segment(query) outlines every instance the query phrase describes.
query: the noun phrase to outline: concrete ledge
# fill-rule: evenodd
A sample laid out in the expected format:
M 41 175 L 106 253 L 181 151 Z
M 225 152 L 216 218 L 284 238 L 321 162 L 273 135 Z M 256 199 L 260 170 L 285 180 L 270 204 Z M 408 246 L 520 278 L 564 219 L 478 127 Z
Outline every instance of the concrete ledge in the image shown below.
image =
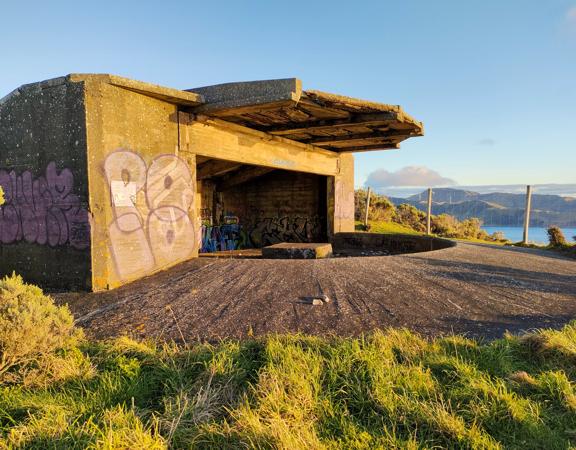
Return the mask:
M 382 250 L 392 254 L 413 253 L 438 250 L 456 246 L 456 242 L 450 240 L 430 236 L 402 234 L 388 234 L 356 232 L 344 232 L 335 234 L 332 244 L 336 253 L 343 253 L 362 250 Z
M 282 243 L 262 248 L 262 257 L 270 259 L 314 259 L 327 258 L 332 256 L 332 246 L 328 243 Z

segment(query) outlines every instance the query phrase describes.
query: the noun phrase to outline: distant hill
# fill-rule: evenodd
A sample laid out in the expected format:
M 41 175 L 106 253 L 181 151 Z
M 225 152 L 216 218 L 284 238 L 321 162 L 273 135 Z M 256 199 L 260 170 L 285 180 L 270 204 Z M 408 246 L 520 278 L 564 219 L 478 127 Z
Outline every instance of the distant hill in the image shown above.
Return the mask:
M 433 191 L 433 214 L 449 214 L 461 220 L 471 217 L 477 217 L 483 220 L 484 224 L 490 226 L 521 226 L 523 222 L 525 203 L 525 195 L 508 193 L 493 193 L 481 194 L 473 191 L 450 188 L 438 188 Z M 551 195 L 532 194 L 532 203 L 531 226 L 540 226 L 545 227 L 553 224 L 562 227 L 576 227 L 576 198 Z M 403 203 L 409 203 L 424 211 L 426 210 L 428 192 L 426 191 L 406 198 L 389 197 L 391 201 L 397 205 Z

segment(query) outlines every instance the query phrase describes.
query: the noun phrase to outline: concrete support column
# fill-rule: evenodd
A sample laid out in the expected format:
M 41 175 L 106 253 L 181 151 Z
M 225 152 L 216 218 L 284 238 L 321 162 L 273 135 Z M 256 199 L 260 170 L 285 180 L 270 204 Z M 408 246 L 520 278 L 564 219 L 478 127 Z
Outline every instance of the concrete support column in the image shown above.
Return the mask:
M 354 156 L 349 153 L 345 153 L 339 156 L 339 174 L 333 177 L 328 177 L 327 201 L 328 209 L 328 236 L 330 241 L 336 232 L 350 232 L 354 231 Z

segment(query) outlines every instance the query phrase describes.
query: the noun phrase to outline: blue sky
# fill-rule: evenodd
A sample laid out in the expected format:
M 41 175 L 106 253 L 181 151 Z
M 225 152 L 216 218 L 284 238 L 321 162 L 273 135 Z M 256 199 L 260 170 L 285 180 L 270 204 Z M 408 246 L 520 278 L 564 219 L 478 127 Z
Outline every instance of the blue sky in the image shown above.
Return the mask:
M 436 175 L 462 185 L 576 183 L 576 0 L 409 1 L 237 1 L 201 2 L 185 1 L 13 2 L 0 3 L 2 54 L 0 69 L 0 97 L 22 84 L 74 72 L 107 72 L 178 88 L 186 88 L 222 82 L 299 76 L 305 87 L 404 106 L 405 110 L 425 124 L 426 136 L 404 142 L 400 150 L 357 154 L 356 185 L 362 185 L 370 174 L 379 183 L 404 183 L 403 174 L 417 172 L 433 185 Z

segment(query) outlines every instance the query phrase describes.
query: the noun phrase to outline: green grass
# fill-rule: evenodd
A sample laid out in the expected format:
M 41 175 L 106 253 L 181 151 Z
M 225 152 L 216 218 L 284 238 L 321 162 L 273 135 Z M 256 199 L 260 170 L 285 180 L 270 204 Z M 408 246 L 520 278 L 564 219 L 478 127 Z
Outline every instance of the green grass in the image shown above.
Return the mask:
M 424 234 L 426 233 L 421 233 L 411 228 L 395 222 L 377 221 L 369 221 L 370 227 L 370 232 L 378 233 L 393 234 Z M 363 226 L 363 222 L 356 221 L 355 226 L 357 230 L 361 230 Z
M 426 233 L 419 232 L 409 227 L 395 222 L 379 221 L 369 221 L 370 227 L 370 232 L 388 234 L 401 234 L 424 235 Z M 447 238 L 449 239 L 464 242 L 471 242 L 501 246 L 506 245 L 506 242 L 492 241 L 486 241 L 486 240 L 467 238 L 469 239 L 459 238 Z M 359 231 L 363 229 L 363 222 L 357 221 L 355 223 L 355 228 Z
M 380 331 L 361 338 L 322 338 L 293 335 L 187 346 L 135 342 L 127 338 L 88 343 L 68 358 L 82 366 L 91 365 L 92 370 L 70 371 L 70 377 L 43 386 L 0 385 L 0 448 L 283 448 L 288 449 L 465 448 L 567 449 L 576 444 L 576 323 L 560 331 L 543 331 L 522 337 L 509 336 L 493 342 L 484 343 L 455 336 L 427 341 L 405 330 Z

